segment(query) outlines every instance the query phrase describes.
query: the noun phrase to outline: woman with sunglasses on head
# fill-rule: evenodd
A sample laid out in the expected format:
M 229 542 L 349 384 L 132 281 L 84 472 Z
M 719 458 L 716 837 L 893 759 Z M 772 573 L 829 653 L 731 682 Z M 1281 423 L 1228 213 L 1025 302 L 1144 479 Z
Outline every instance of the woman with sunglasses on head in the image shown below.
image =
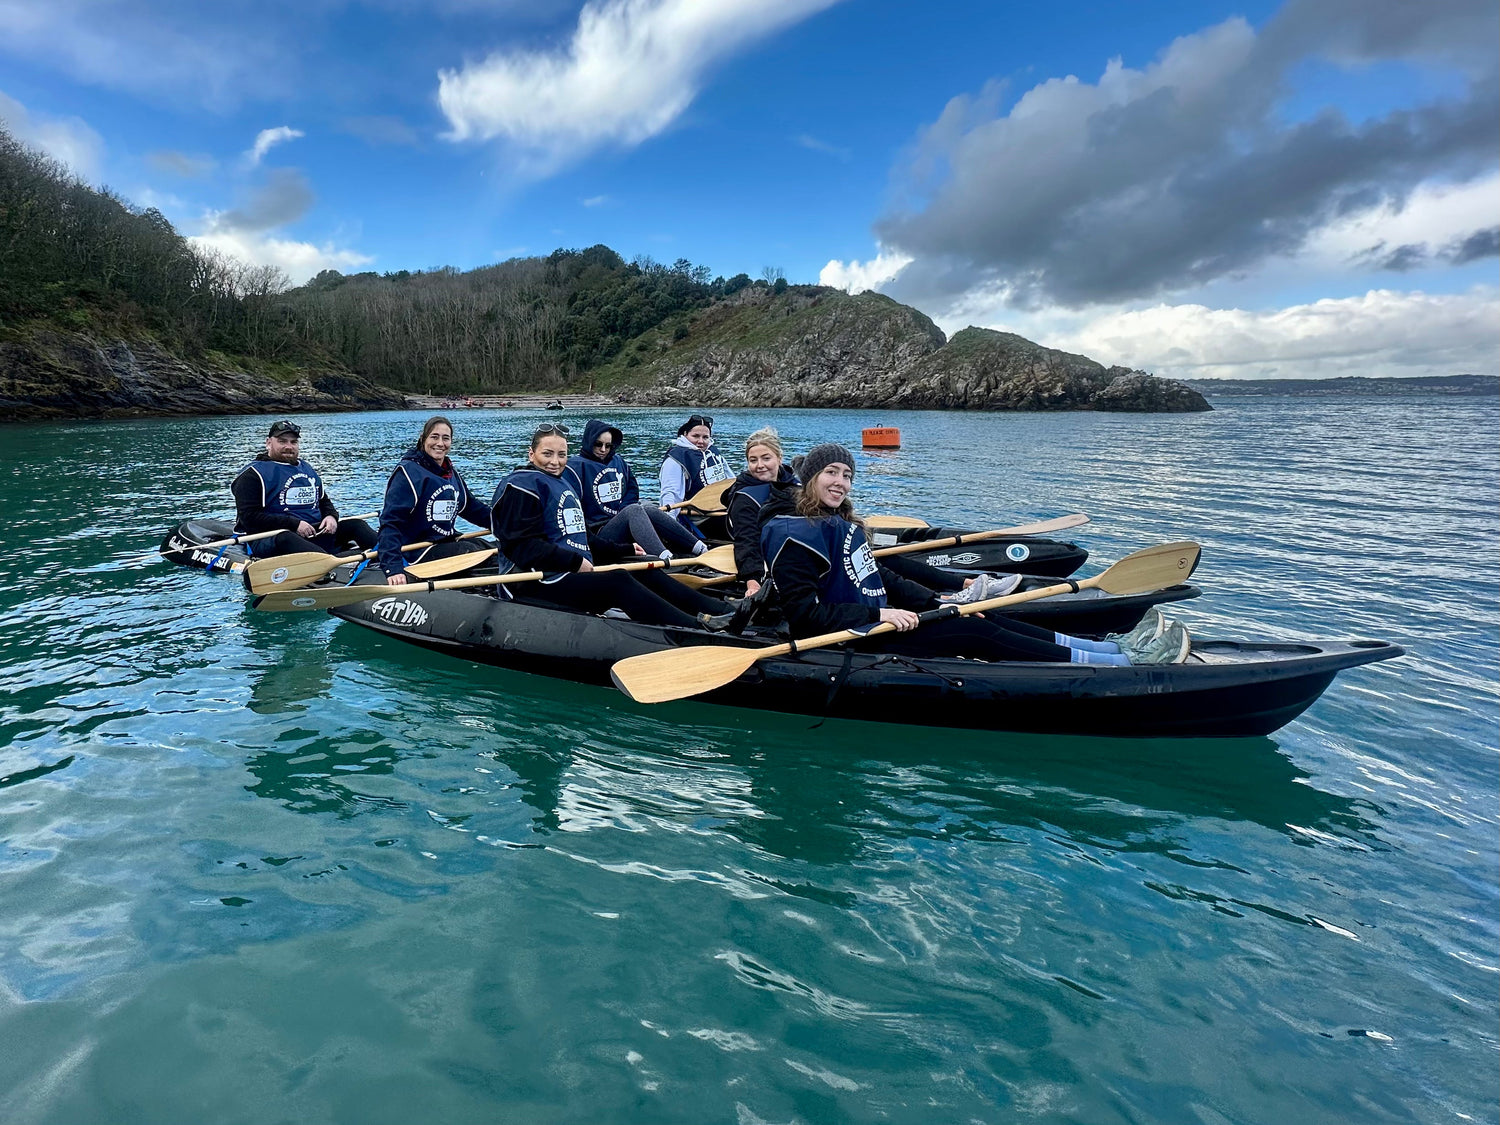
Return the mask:
M 713 449 L 712 416 L 694 413 L 684 422 L 660 469 L 660 504 L 663 509 L 690 499 L 707 485 L 731 478 L 734 474 L 727 461 Z M 678 509 L 678 519 L 697 535 L 686 509 Z
M 664 511 L 639 504 L 639 488 L 634 473 L 621 454 L 622 430 L 597 419 L 586 422 L 580 451 L 567 461 L 566 476 L 581 500 L 590 537 L 609 554 L 630 556 L 637 546 L 646 555 L 670 560 L 674 551 L 682 555 L 703 553 L 707 544 L 686 530 L 675 518 Z
M 884 651 L 925 657 L 956 656 L 989 661 L 1039 661 L 1087 664 L 1177 663 L 1186 658 L 1190 641 L 1180 624 L 1172 623 L 1157 635 L 1155 628 L 1114 641 L 1088 641 L 999 616 L 942 617 L 922 624 L 917 615 L 942 605 L 933 591 L 880 565 L 874 557 L 849 497 L 854 479 L 854 456 L 845 446 L 829 443 L 809 451 L 801 468 L 803 483 L 793 494 L 793 513 L 771 516 L 762 527 L 762 545 L 771 600 L 783 613 L 794 637 L 802 638 L 885 622 L 897 630 L 866 642 Z
M 517 468 L 498 486 L 492 501 L 492 529 L 501 552 L 500 571 L 543 571 L 540 581 L 500 586 L 503 596 L 535 600 L 593 613 L 619 608 L 633 620 L 648 624 L 717 629 L 726 627 L 733 615 L 723 613 L 724 604 L 678 583 L 661 570 L 632 572 L 618 571 L 595 574 L 582 501 L 565 471 L 568 464 L 568 427 L 544 423 L 532 434 L 527 463 Z
M 448 456 L 453 440 L 453 424 L 444 416 L 433 416 L 424 423 L 415 446 L 406 452 L 387 482 L 376 547 L 379 562 L 391 585 L 406 585 L 405 566 L 426 559 L 436 559 L 479 548 L 470 541 L 457 541 L 456 519 L 460 518 L 484 528 L 490 525 L 490 507 L 471 493 Z M 404 545 L 430 540 L 434 545 L 420 552 L 402 553 Z

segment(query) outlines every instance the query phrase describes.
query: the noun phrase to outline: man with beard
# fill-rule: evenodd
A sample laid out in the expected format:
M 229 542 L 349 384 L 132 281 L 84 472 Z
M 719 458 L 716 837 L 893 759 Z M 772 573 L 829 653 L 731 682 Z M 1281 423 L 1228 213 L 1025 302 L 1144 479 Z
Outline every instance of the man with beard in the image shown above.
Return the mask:
M 373 548 L 377 534 L 361 519 L 340 519 L 316 469 L 300 458 L 300 426 L 284 419 L 271 425 L 264 449 L 231 483 L 237 511 L 236 532 L 243 534 L 278 531 L 274 536 L 245 544 L 256 558 L 310 551 L 332 553 L 343 547 Z

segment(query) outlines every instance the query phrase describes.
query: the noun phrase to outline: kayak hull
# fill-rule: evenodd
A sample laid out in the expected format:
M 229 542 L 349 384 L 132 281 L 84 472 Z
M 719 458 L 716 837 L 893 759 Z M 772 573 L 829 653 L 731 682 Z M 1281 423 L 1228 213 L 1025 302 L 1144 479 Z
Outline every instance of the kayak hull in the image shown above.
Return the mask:
M 707 702 L 788 713 L 969 729 L 1126 737 L 1240 737 L 1269 734 L 1297 717 L 1319 697 L 1340 670 L 1401 655 L 1400 647 L 1377 641 L 1300 643 L 1209 641 L 1197 643 L 1190 663 L 1126 668 L 1018 662 L 989 663 L 952 658 L 920 659 L 836 648 L 761 661 L 730 684 L 696 698 Z M 608 685 L 610 666 L 626 657 L 689 645 L 761 645 L 777 638 L 736 638 L 577 613 L 457 591 L 434 591 L 378 598 L 333 610 L 334 616 L 423 647 L 471 661 L 590 684 Z
M 1090 557 L 1086 549 L 1074 543 L 1034 537 L 1010 537 L 910 553 L 904 557 L 919 560 L 932 566 L 968 574 L 984 572 L 1066 577 L 1074 573 Z M 972 530 L 941 527 L 893 530 L 871 529 L 870 536 L 874 549 L 897 545 L 973 534 Z

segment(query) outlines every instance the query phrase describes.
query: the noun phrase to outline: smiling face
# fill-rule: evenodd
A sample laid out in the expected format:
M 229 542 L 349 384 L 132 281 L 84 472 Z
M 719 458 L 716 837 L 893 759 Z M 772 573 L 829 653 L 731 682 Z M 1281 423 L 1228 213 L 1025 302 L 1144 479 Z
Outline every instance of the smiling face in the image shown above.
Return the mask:
M 545 434 L 535 439 L 529 453 L 529 459 L 532 466 L 553 476 L 560 476 L 566 466 L 568 459 L 568 449 L 566 437 L 555 434 Z
M 775 482 L 781 463 L 781 458 L 774 450 L 762 445 L 754 445 L 747 452 L 747 467 L 752 476 L 763 482 Z
M 809 484 L 818 503 L 826 508 L 837 509 L 852 490 L 853 468 L 840 462 L 834 462 L 823 468 Z
M 299 460 L 300 439 L 298 434 L 287 433 L 268 437 L 265 444 L 267 454 L 272 460 L 290 465 L 296 465 Z
M 452 444 L 453 436 L 451 428 L 445 424 L 440 423 L 434 425 L 423 441 L 422 446 L 424 452 L 440 465 L 447 457 Z
M 710 445 L 712 438 L 712 430 L 706 425 L 699 424 L 687 431 L 684 436 L 699 450 L 706 450 Z

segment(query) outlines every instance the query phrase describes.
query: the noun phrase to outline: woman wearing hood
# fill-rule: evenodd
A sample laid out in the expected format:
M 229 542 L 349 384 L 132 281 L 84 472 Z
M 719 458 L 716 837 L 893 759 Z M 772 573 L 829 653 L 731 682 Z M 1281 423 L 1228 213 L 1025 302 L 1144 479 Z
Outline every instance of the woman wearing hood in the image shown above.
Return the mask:
M 416 445 L 405 453 L 387 482 L 376 546 L 380 565 L 393 586 L 407 583 L 405 565 L 427 559 L 443 558 L 462 551 L 479 549 L 468 541 L 458 542 L 455 521 L 459 518 L 488 529 L 491 509 L 471 493 L 448 456 L 453 440 L 453 426 L 447 418 L 434 415 L 424 423 Z M 419 553 L 402 554 L 403 545 L 429 540 L 435 545 Z
M 676 438 L 660 468 L 660 504 L 663 509 L 690 499 L 707 485 L 728 479 L 734 475 L 727 461 L 713 449 L 712 416 L 694 413 L 679 428 Z M 685 509 L 679 509 L 678 519 L 691 529 L 691 521 Z
M 1090 641 L 1001 617 L 943 617 L 922 624 L 917 614 L 941 607 L 935 592 L 878 564 L 849 498 L 854 478 L 854 455 L 845 447 L 831 443 L 815 447 L 805 456 L 791 514 L 770 516 L 762 527 L 762 547 L 771 599 L 781 610 L 794 637 L 801 638 L 880 623 L 890 623 L 897 632 L 877 638 L 880 650 L 915 656 L 958 656 L 989 661 L 1037 661 L 1114 665 L 1182 662 L 1191 644 L 1181 624 L 1166 625 L 1153 618 L 1150 626 L 1114 641 Z
M 644 554 L 669 560 L 673 554 L 700 554 L 707 545 L 685 529 L 674 517 L 659 509 L 648 508 L 639 502 L 639 488 L 635 475 L 621 453 L 623 431 L 596 418 L 586 422 L 579 452 L 568 459 L 565 476 L 581 500 L 589 535 L 609 551 L 629 556 L 637 545 Z

